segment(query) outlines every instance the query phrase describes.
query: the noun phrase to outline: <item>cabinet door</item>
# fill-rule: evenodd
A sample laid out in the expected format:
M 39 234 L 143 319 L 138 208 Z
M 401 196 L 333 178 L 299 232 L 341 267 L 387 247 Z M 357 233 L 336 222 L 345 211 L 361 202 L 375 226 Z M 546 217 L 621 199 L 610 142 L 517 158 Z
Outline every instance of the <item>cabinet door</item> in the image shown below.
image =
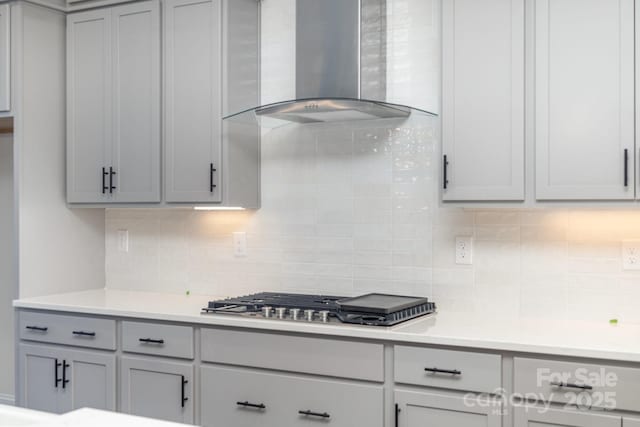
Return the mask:
M 62 372 L 63 384 L 59 390 L 61 394 L 60 401 L 60 412 L 64 413 L 81 408 L 90 408 L 115 411 L 116 383 L 116 355 L 82 351 L 65 351 L 61 353 L 63 360 Z
M 240 369 L 204 366 L 201 369 L 201 424 L 206 427 L 224 426 L 245 427 L 298 427 L 307 425 L 311 427 L 320 424 L 329 424 L 335 427 L 351 427 L 355 426 L 382 427 L 384 415 L 383 390 L 381 386 L 363 385 L 349 381 L 323 380 L 293 375 L 274 374 L 250 369 Z
M 128 357 L 121 357 L 121 380 L 120 384 L 122 412 L 147 417 L 182 423 L 192 423 L 194 418 L 193 399 L 193 364 L 170 362 Z
M 113 156 L 111 164 L 116 173 L 114 183 L 115 188 L 114 200 L 118 202 L 159 202 L 161 198 L 160 191 L 160 63 L 160 6 L 158 0 L 154 0 L 112 8 L 113 62 L 113 110 L 114 114 L 113 143 Z
M 398 414 L 398 427 L 447 427 L 451 426 L 462 427 L 502 427 L 502 407 L 498 398 L 495 402 L 469 396 L 456 396 L 400 391 L 395 391 Z
M 54 348 L 34 345 L 19 344 L 19 371 L 17 381 L 21 384 L 20 388 L 22 395 L 18 397 L 18 404 L 26 408 L 55 413 L 61 413 L 60 406 L 60 393 L 58 392 L 61 387 L 62 369 L 63 358 L 60 352 Z
M 169 0 L 164 3 L 165 98 L 165 166 L 166 202 L 221 202 L 221 140 L 222 136 L 221 115 L 222 96 L 221 91 L 221 0 Z
M 111 52 L 111 16 L 109 8 L 68 15 L 67 20 L 67 197 L 68 203 L 103 203 L 110 201 L 109 190 L 104 188 L 110 178 L 103 173 L 103 167 L 108 171 L 111 155 L 110 149 L 112 137 Z
M 11 87 L 10 71 L 10 8 L 9 4 L 2 4 L 0 7 L 0 111 L 11 111 L 10 98 L 10 85 Z
M 524 200 L 524 0 L 443 0 L 443 150 L 446 181 L 443 185 L 443 200 L 450 201 Z
M 640 427 L 640 419 L 632 418 L 625 418 L 627 417 L 623 418 L 622 427 Z
M 540 200 L 613 200 L 633 199 L 635 190 L 634 163 L 634 0 L 537 0 L 535 4 L 535 134 L 536 156 L 536 197 Z
M 568 411 L 541 408 L 532 406 L 516 406 L 514 409 L 514 427 L 616 427 L 620 427 L 622 423 L 621 417 L 617 416 L 604 415 L 587 411 Z

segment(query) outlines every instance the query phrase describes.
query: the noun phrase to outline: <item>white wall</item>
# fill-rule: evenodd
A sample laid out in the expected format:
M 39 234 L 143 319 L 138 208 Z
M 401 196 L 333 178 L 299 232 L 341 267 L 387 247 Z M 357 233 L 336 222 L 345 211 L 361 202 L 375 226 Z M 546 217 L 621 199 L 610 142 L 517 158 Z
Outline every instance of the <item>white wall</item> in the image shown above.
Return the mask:
M 104 212 L 100 210 L 72 210 L 67 208 L 65 192 L 66 179 L 65 158 L 66 135 L 65 126 L 65 61 L 66 27 L 64 14 L 26 3 L 12 6 L 13 60 L 16 156 L 17 162 L 19 238 L 19 269 L 20 297 L 26 297 L 104 287 Z
M 0 134 L 0 366 L 6 367 L 13 366 L 14 357 L 13 350 L 13 310 L 11 304 L 17 293 L 16 279 L 15 275 L 14 216 L 13 167 L 13 140 L 12 135 Z M 13 378 L 11 369 L 0 369 L 0 403 L 4 396 L 9 396 L 13 394 Z

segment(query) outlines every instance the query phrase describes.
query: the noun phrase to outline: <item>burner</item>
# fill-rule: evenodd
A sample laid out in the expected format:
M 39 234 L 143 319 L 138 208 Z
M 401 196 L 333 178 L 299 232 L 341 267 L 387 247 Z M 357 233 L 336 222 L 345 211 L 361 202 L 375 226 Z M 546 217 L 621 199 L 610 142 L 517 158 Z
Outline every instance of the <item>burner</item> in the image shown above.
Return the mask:
M 242 297 L 210 302 L 203 312 L 214 314 L 219 313 L 241 315 L 271 319 L 327 323 L 332 322 L 337 322 L 376 326 L 390 326 L 425 315 L 431 314 L 436 311 L 436 306 L 426 298 L 381 294 L 369 294 L 353 298 L 334 296 L 265 292 Z

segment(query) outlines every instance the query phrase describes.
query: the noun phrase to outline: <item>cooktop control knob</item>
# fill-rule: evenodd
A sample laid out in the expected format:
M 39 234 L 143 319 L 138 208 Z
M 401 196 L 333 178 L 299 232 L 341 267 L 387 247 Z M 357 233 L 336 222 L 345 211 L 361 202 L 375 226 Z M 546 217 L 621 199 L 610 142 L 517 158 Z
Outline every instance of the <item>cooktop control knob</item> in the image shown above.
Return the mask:
M 324 310 L 319 312 L 320 318 L 323 323 L 328 323 L 329 321 L 329 317 L 330 311 Z
M 273 308 L 270 306 L 264 306 L 262 309 L 263 316 L 266 318 L 271 318 L 273 313 Z
M 305 319 L 307 322 L 311 322 L 314 320 L 314 316 L 315 312 L 316 311 L 308 309 L 310 310 L 304 310 Z
M 275 311 L 276 311 L 276 315 L 278 319 L 283 319 L 285 318 L 287 309 L 284 307 L 277 307 Z
M 291 308 L 290 311 L 291 319 L 294 320 L 299 320 L 300 314 L 300 309 L 296 308 Z

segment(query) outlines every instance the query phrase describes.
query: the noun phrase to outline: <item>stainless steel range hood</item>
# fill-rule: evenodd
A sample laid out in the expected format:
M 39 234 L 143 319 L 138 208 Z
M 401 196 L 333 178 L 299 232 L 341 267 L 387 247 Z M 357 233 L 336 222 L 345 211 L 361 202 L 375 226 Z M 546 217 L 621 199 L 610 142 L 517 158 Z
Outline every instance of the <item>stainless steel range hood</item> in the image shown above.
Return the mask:
M 301 124 L 386 119 L 404 119 L 415 113 L 431 115 L 437 103 L 437 84 L 438 76 L 437 45 L 438 35 L 436 2 L 429 0 L 279 0 L 282 7 L 296 8 L 280 23 L 267 22 L 272 28 L 277 25 L 278 37 L 268 37 L 262 41 L 262 98 L 268 100 L 267 104 L 227 115 L 225 119 L 258 123 L 264 127 L 277 127 L 291 123 Z M 282 94 L 274 96 L 274 88 L 283 89 Z M 280 80 L 279 86 L 270 84 L 270 80 Z M 282 75 L 288 73 L 291 78 L 285 81 Z M 263 11 L 263 25 L 266 18 Z

